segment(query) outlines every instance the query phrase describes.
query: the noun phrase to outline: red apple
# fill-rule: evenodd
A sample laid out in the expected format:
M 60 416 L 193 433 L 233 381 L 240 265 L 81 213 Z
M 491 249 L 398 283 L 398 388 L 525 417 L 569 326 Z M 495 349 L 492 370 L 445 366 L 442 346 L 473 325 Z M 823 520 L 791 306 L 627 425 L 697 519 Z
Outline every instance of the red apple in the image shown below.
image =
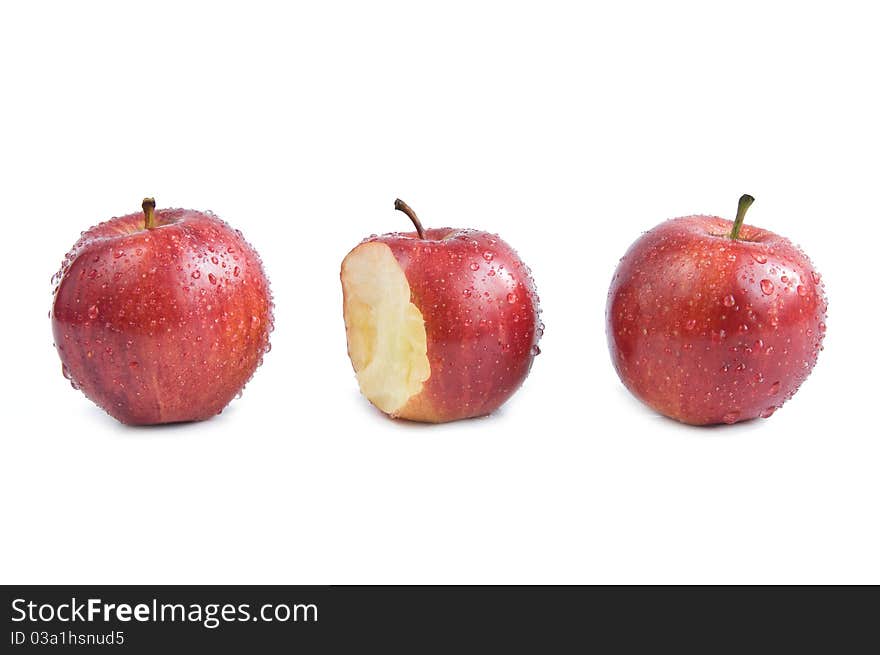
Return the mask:
M 362 393 L 378 408 L 392 417 L 437 423 L 489 414 L 508 400 L 526 378 L 539 351 L 537 343 L 544 329 L 539 320 L 539 301 L 530 272 L 512 248 L 495 235 L 468 229 L 423 229 L 414 212 L 399 199 L 394 207 L 410 216 L 417 232 L 387 234 L 366 239 L 344 258 L 341 271 L 348 350 Z
M 609 345 L 614 365 L 625 386 L 638 398 L 662 414 L 689 424 L 700 425 L 737 422 L 758 417 L 768 418 L 797 391 L 814 366 L 824 338 L 827 305 L 820 277 L 805 254 L 788 240 L 764 229 L 742 224 L 753 197 L 742 196 L 735 222 L 712 216 L 690 216 L 666 221 L 640 237 L 630 248 L 618 266 L 609 291 L 606 316 Z
M 245 386 L 269 349 L 269 334 L 272 329 L 272 305 L 269 285 L 257 254 L 240 233 L 212 214 L 180 209 L 155 210 L 153 199 L 144 199 L 143 213 L 114 218 L 83 233 L 60 267 L 51 316 L 53 331 L 64 374 L 76 388 L 114 417 L 125 424 L 152 424 L 202 420 L 219 413 Z

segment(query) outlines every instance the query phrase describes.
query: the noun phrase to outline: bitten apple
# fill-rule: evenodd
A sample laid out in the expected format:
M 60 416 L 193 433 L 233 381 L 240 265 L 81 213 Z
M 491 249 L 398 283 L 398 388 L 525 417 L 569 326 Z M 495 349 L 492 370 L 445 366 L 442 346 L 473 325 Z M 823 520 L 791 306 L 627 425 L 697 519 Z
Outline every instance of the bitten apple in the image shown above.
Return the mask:
M 666 416 L 694 425 L 733 423 L 758 417 L 767 418 L 795 393 L 813 369 L 825 335 L 827 305 L 821 278 L 806 255 L 788 240 L 769 231 L 744 224 L 745 213 L 754 198 L 743 195 L 734 222 L 713 216 L 690 216 L 666 221 L 640 237 L 630 248 L 618 266 L 609 291 L 607 307 L 607 334 L 613 363 L 623 383 L 639 399 Z
M 348 350 L 362 393 L 379 409 L 392 417 L 437 423 L 489 414 L 508 400 L 524 381 L 539 350 L 538 342 L 543 331 L 538 298 L 530 272 L 512 248 L 495 235 L 468 229 L 424 229 L 413 211 L 399 199 L 394 207 L 409 216 L 417 232 L 387 234 L 366 239 L 344 258 L 341 271 Z
M 67 255 L 58 274 L 51 318 L 56 347 L 62 362 L 62 370 L 73 386 L 118 420 L 127 424 L 153 424 L 201 420 L 216 415 L 244 388 L 269 348 L 269 336 L 273 323 L 270 289 L 258 255 L 239 233 L 213 214 L 181 209 L 155 210 L 155 201 L 144 199 L 143 212 L 112 219 L 86 231 Z

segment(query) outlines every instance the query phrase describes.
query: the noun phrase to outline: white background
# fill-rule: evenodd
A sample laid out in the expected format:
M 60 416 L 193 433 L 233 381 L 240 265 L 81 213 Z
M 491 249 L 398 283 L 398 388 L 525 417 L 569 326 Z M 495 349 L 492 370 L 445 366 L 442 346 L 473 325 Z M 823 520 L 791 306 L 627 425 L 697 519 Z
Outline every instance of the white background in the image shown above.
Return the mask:
M 83 3 L 22 3 L 0 9 L 0 207 L 2 211 L 2 453 L 0 457 L 0 581 L 9 583 L 391 583 L 880 582 L 880 444 L 877 437 L 878 221 L 880 166 L 877 16 L 869 3 L 612 3 L 588 10 L 582 3 L 308 3 Z M 242 398 L 209 422 L 153 429 L 128 429 L 106 416 L 63 380 L 49 327 L 50 277 L 81 230 L 112 216 L 137 211 L 144 195 L 155 195 L 160 205 L 211 209 L 243 231 L 263 256 L 277 301 L 274 347 Z M 769 420 L 715 429 L 689 428 L 661 418 L 628 396 L 611 367 L 604 334 L 605 297 L 617 260 L 638 235 L 666 218 L 691 213 L 731 214 L 744 191 L 758 197 L 748 220 L 799 242 L 824 274 L 830 302 L 827 345 L 812 376 L 793 400 Z M 409 228 L 391 204 L 399 194 L 430 224 L 498 231 L 532 267 L 543 302 L 546 331 L 532 374 L 518 395 L 491 418 L 428 428 L 386 419 L 361 398 L 346 353 L 338 269 L 345 253 L 367 234 Z

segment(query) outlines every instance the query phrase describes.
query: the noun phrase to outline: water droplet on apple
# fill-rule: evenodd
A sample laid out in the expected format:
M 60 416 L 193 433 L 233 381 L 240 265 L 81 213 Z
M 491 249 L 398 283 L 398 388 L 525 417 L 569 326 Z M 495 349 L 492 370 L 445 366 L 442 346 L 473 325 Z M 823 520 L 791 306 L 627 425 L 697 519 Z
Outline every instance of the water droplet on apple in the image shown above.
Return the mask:
M 98 307 L 95 305 L 91 305 L 88 309 L 87 313 L 89 318 L 93 320 L 97 318 L 99 312 L 98 311 Z
M 737 422 L 740 416 L 740 411 L 731 411 L 724 415 L 722 419 L 724 423 L 729 424 L 733 424 Z
M 235 266 L 233 270 L 233 274 L 236 278 L 237 277 L 240 275 L 240 268 L 237 266 Z
M 722 300 L 722 304 L 726 307 L 733 307 L 736 301 L 734 296 L 731 294 L 727 294 L 729 295 L 724 296 Z
M 477 271 L 479 268 L 479 264 L 475 262 L 472 262 L 470 265 L 470 269 L 473 271 Z
M 767 262 L 767 257 L 760 253 L 752 253 L 752 256 L 755 261 L 760 264 L 766 264 Z
M 537 355 L 541 354 L 541 350 L 537 344 L 536 344 L 532 346 L 531 351 L 533 356 L 537 356 Z
M 199 270 L 194 270 L 191 275 L 192 278 L 195 279 L 199 279 L 201 275 Z
M 517 302 L 517 297 L 515 293 L 509 293 L 507 296 L 507 301 L 509 304 L 513 304 Z
M 798 285 L 796 289 L 797 294 L 802 297 L 807 296 L 808 292 L 807 288 L 803 285 Z
M 773 293 L 775 287 L 774 286 L 773 282 L 768 279 L 762 279 L 760 282 L 760 287 L 762 291 L 765 295 L 769 295 Z
M 482 256 L 487 262 L 491 262 L 493 260 L 494 256 L 492 252 L 488 251 L 484 251 Z
M 213 273 L 209 273 L 208 275 L 208 279 L 211 284 L 215 284 L 217 283 L 217 279 L 215 275 Z
M 727 335 L 726 331 L 723 329 L 717 331 L 713 330 L 711 332 L 711 337 L 712 341 L 719 344 L 722 340 L 726 339 Z

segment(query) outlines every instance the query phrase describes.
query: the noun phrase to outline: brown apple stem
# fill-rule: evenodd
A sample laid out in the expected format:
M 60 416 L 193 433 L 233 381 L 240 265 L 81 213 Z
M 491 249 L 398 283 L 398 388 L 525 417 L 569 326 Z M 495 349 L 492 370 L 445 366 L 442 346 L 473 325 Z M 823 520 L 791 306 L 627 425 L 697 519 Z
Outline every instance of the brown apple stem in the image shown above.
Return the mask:
M 738 208 L 735 220 L 729 237 L 734 240 L 738 239 L 745 217 L 746 212 L 755 200 L 751 195 L 745 194 L 740 197 L 738 204 Z
M 396 199 L 394 205 L 395 210 L 399 210 L 407 215 L 413 223 L 415 227 L 420 239 L 425 239 L 425 231 L 420 221 L 414 211 L 403 201 L 399 199 Z
M 157 227 L 155 219 L 155 210 L 156 204 L 154 198 L 144 198 L 142 202 L 142 207 L 145 218 L 145 229 L 153 229 Z

